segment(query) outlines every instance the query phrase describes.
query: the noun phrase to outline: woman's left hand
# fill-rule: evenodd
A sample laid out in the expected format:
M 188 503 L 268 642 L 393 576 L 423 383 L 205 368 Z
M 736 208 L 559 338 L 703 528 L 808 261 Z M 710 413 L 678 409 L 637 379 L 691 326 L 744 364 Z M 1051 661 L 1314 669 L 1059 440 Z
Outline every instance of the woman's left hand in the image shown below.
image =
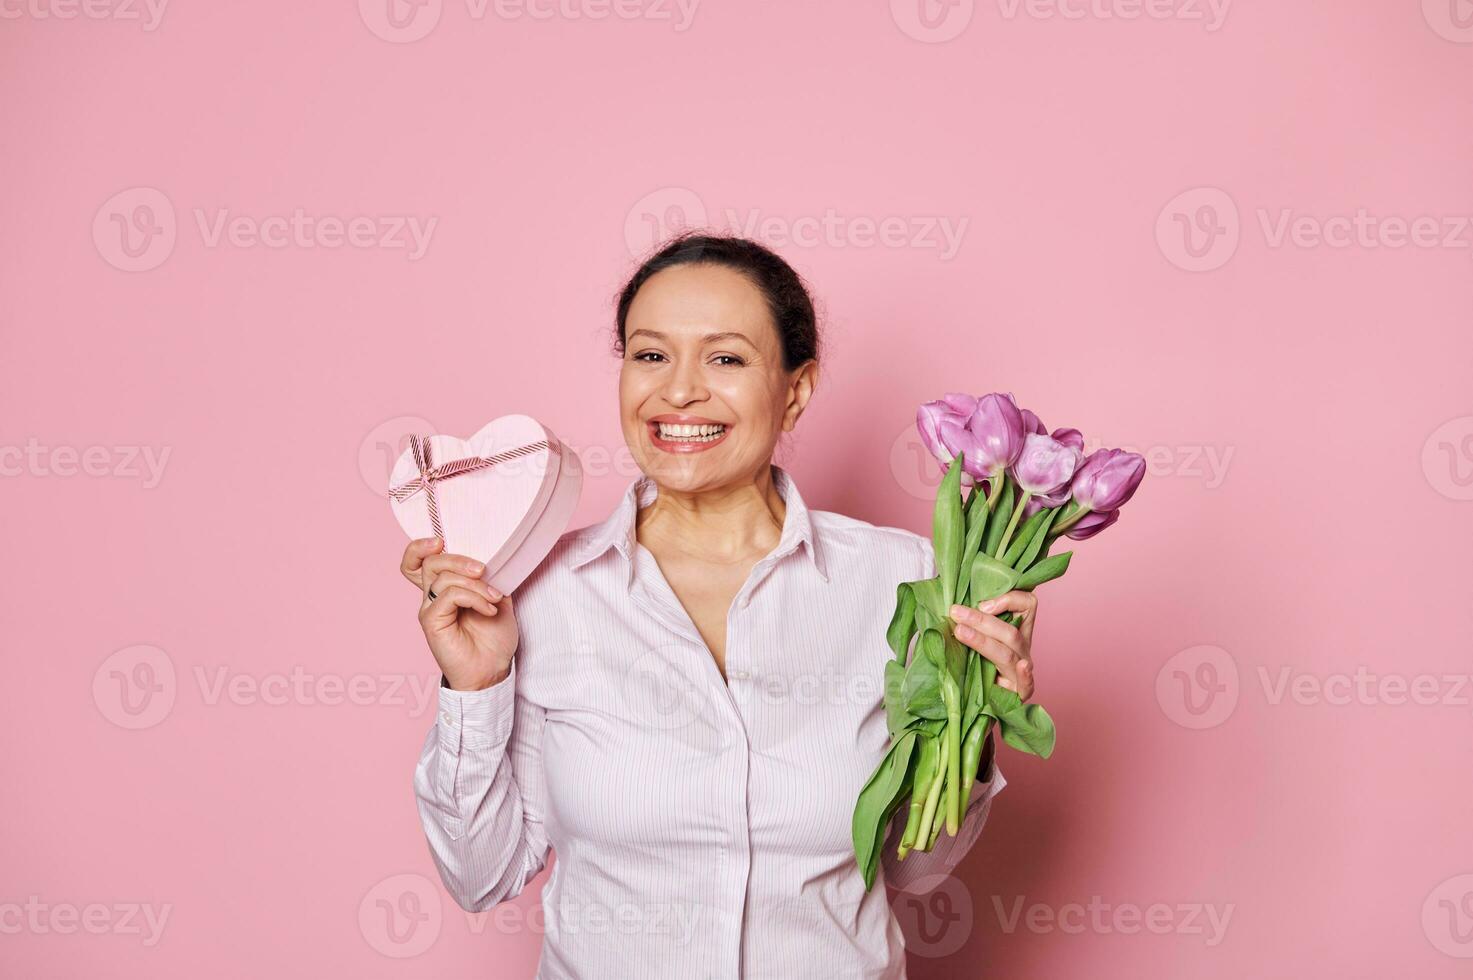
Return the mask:
M 974 607 L 953 604 L 950 613 L 955 623 L 955 637 L 997 666 L 997 683 L 1004 688 L 1015 692 L 1023 702 L 1029 701 L 1034 691 L 1034 674 L 1031 653 L 1031 643 L 1038 604 L 1033 592 L 1014 590 Z M 1006 611 L 1017 614 L 1017 627 L 1004 622 L 998 616 Z

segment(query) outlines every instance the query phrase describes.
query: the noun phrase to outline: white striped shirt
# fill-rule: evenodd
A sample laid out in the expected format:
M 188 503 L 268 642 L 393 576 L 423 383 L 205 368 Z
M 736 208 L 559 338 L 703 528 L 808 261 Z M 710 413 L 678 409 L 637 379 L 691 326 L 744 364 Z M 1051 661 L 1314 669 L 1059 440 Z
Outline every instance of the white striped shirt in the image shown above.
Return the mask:
M 438 709 L 415 773 L 414 787 L 432 857 L 448 890 L 461 907 L 476 912 L 516 896 L 557 852 L 541 898 L 545 924 L 538 980 L 621 977 L 731 980 L 819 975 L 848 978 L 904 978 L 903 935 L 879 881 L 867 894 L 852 851 L 851 820 L 855 797 L 888 749 L 882 678 L 896 584 L 936 574 L 929 538 L 829 512 L 808 510 L 788 472 L 773 464 L 771 476 L 787 508 L 779 544 L 755 565 L 727 613 L 726 679 L 650 553 L 635 537 L 635 512 L 659 492 L 648 476 L 635 478 L 607 520 L 563 535 L 546 560 L 514 594 L 521 638 L 510 678 L 482 692 L 439 691 Z M 994 763 L 976 782 L 957 838 L 942 832 L 933 851 L 893 858 L 906 811 L 896 812 L 884 850 L 883 877 L 896 887 L 950 871 L 976 840 L 1003 780 Z

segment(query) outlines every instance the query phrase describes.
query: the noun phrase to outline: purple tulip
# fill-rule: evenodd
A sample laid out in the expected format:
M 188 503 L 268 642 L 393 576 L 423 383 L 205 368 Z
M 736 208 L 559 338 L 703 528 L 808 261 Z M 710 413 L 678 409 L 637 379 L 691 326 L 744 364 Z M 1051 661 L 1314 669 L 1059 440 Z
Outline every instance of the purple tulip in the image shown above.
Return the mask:
M 1059 507 L 1071 500 L 1069 487 L 1065 486 L 1054 494 L 1031 495 L 1026 504 L 1022 515 L 1025 519 L 1033 516 L 1038 510 Z
M 962 484 L 969 487 L 973 482 L 973 475 L 981 472 L 974 462 L 978 451 L 976 438 L 968 428 L 968 422 L 977 404 L 977 399 L 971 395 L 959 393 L 949 393 L 940 400 L 924 403 L 917 410 L 917 426 L 921 439 L 926 448 L 943 466 L 949 468 L 957 453 L 963 454 Z
M 1082 457 L 1080 451 L 1047 435 L 1033 433 L 1026 436 L 1023 449 L 1012 467 L 1012 474 L 1019 488 L 1031 495 L 1052 496 L 1067 490 Z
M 1117 521 L 1121 512 L 1117 509 L 1106 512 L 1088 512 L 1064 532 L 1065 536 L 1074 540 L 1085 540 L 1097 534 Z
M 1093 512 L 1108 512 L 1117 510 L 1130 499 L 1145 475 L 1145 461 L 1141 455 L 1118 449 L 1101 449 L 1090 455 L 1073 475 L 1072 496 L 1083 508 Z
M 1025 434 L 1023 416 L 1010 396 L 993 393 L 980 397 L 966 424 L 975 442 L 972 452 L 968 452 L 964 461 L 965 468 L 977 479 L 987 479 L 995 477 L 1014 464 L 1023 450 Z
M 1084 450 L 1084 438 L 1079 430 L 1071 428 L 1060 428 L 1053 431 L 1052 438 L 1081 452 Z

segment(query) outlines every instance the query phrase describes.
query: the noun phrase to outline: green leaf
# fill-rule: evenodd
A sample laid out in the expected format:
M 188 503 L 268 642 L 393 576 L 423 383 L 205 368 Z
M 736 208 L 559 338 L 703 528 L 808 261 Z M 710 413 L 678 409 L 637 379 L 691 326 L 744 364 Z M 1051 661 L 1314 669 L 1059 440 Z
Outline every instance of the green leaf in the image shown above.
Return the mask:
M 1053 752 L 1056 742 L 1056 732 L 1051 717 L 1041 705 L 1028 704 L 1009 714 L 999 714 L 998 721 L 1004 742 L 1019 750 L 1047 759 Z
M 971 600 L 966 596 L 970 585 L 970 570 L 973 559 L 980 549 L 990 513 L 986 503 L 986 494 L 981 490 L 982 483 L 974 483 L 966 512 L 967 528 L 956 592 L 957 602 L 968 605 Z
M 1062 576 L 1067 570 L 1072 555 L 1072 551 L 1046 557 L 1039 561 L 1020 576 L 1017 582 L 1016 588 L 1029 591 L 1046 582 Z
M 852 835 L 857 863 L 862 870 L 867 890 L 872 886 L 879 861 L 880 852 L 891 817 L 904 797 L 906 786 L 912 776 L 910 764 L 917 736 L 914 732 L 906 732 L 893 745 L 859 794 L 852 819 Z
M 905 708 L 904 682 L 906 670 L 898 660 L 890 660 L 885 662 L 884 675 L 884 702 L 886 710 L 887 726 L 892 740 L 902 731 L 910 727 L 917 717 Z
M 932 626 L 947 619 L 948 615 L 949 605 L 945 603 L 941 587 L 941 581 L 939 577 L 909 583 L 919 606 L 923 606 L 933 619 Z
M 1004 741 L 1015 748 L 1046 759 L 1053 753 L 1056 735 L 1052 719 L 1041 705 L 1023 703 L 1016 693 L 993 683 L 988 693 L 990 713 L 996 718 Z
M 1019 575 L 1014 569 L 992 557 L 984 551 L 977 554 L 972 565 L 970 598 L 973 605 L 999 596 L 1014 588 L 1019 579 Z
M 915 632 L 915 620 L 916 598 L 909 582 L 902 582 L 897 587 L 897 602 L 895 611 L 887 630 L 887 641 L 898 661 L 903 664 L 907 658 L 910 641 Z
M 982 657 L 974 652 L 968 655 L 965 686 L 963 694 L 963 730 L 969 730 L 973 722 L 980 712 L 985 699 L 983 680 Z
M 907 668 L 902 686 L 904 709 L 913 715 L 931 719 L 945 719 L 946 709 L 942 696 L 941 677 L 945 667 L 944 654 L 944 644 L 939 630 L 928 629 L 922 633 L 917 652 Z
M 963 459 L 959 453 L 952 461 L 945 477 L 938 488 L 933 517 L 933 541 L 936 565 L 942 588 L 943 609 L 954 602 L 961 565 L 961 557 L 965 534 L 960 492 L 960 481 Z
M 1048 541 L 1048 533 L 1058 514 L 1057 508 L 1039 512 L 1046 515 L 1042 523 L 1037 528 L 1027 546 L 1015 560 L 1009 562 L 1015 569 L 1021 572 L 1030 566 Z
M 982 550 L 989 555 L 995 554 L 1011 518 L 1015 495 L 1012 479 L 1000 476 L 1004 481 L 1001 493 L 987 527 L 983 543 Z M 973 596 L 973 601 L 977 602 L 980 597 Z
M 1004 563 L 1012 567 L 1017 567 L 1019 558 L 1034 540 L 1041 524 L 1050 517 L 1051 511 L 1045 510 L 1039 510 L 1025 520 L 1016 532 L 1003 558 Z

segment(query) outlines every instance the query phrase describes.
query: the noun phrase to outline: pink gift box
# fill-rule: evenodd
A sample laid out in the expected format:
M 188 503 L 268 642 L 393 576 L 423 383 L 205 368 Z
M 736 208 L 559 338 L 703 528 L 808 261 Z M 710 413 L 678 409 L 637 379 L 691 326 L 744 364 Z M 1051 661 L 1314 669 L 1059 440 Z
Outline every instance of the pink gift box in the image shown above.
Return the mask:
M 410 446 L 396 462 L 389 479 L 390 502 L 397 520 L 411 538 L 444 537 L 446 552 L 467 555 L 485 563 L 482 579 L 504 593 L 511 593 L 545 558 L 570 523 L 581 492 L 581 467 L 576 453 L 561 443 L 549 428 L 527 415 L 510 415 L 495 419 L 468 440 L 436 434 L 413 435 Z

